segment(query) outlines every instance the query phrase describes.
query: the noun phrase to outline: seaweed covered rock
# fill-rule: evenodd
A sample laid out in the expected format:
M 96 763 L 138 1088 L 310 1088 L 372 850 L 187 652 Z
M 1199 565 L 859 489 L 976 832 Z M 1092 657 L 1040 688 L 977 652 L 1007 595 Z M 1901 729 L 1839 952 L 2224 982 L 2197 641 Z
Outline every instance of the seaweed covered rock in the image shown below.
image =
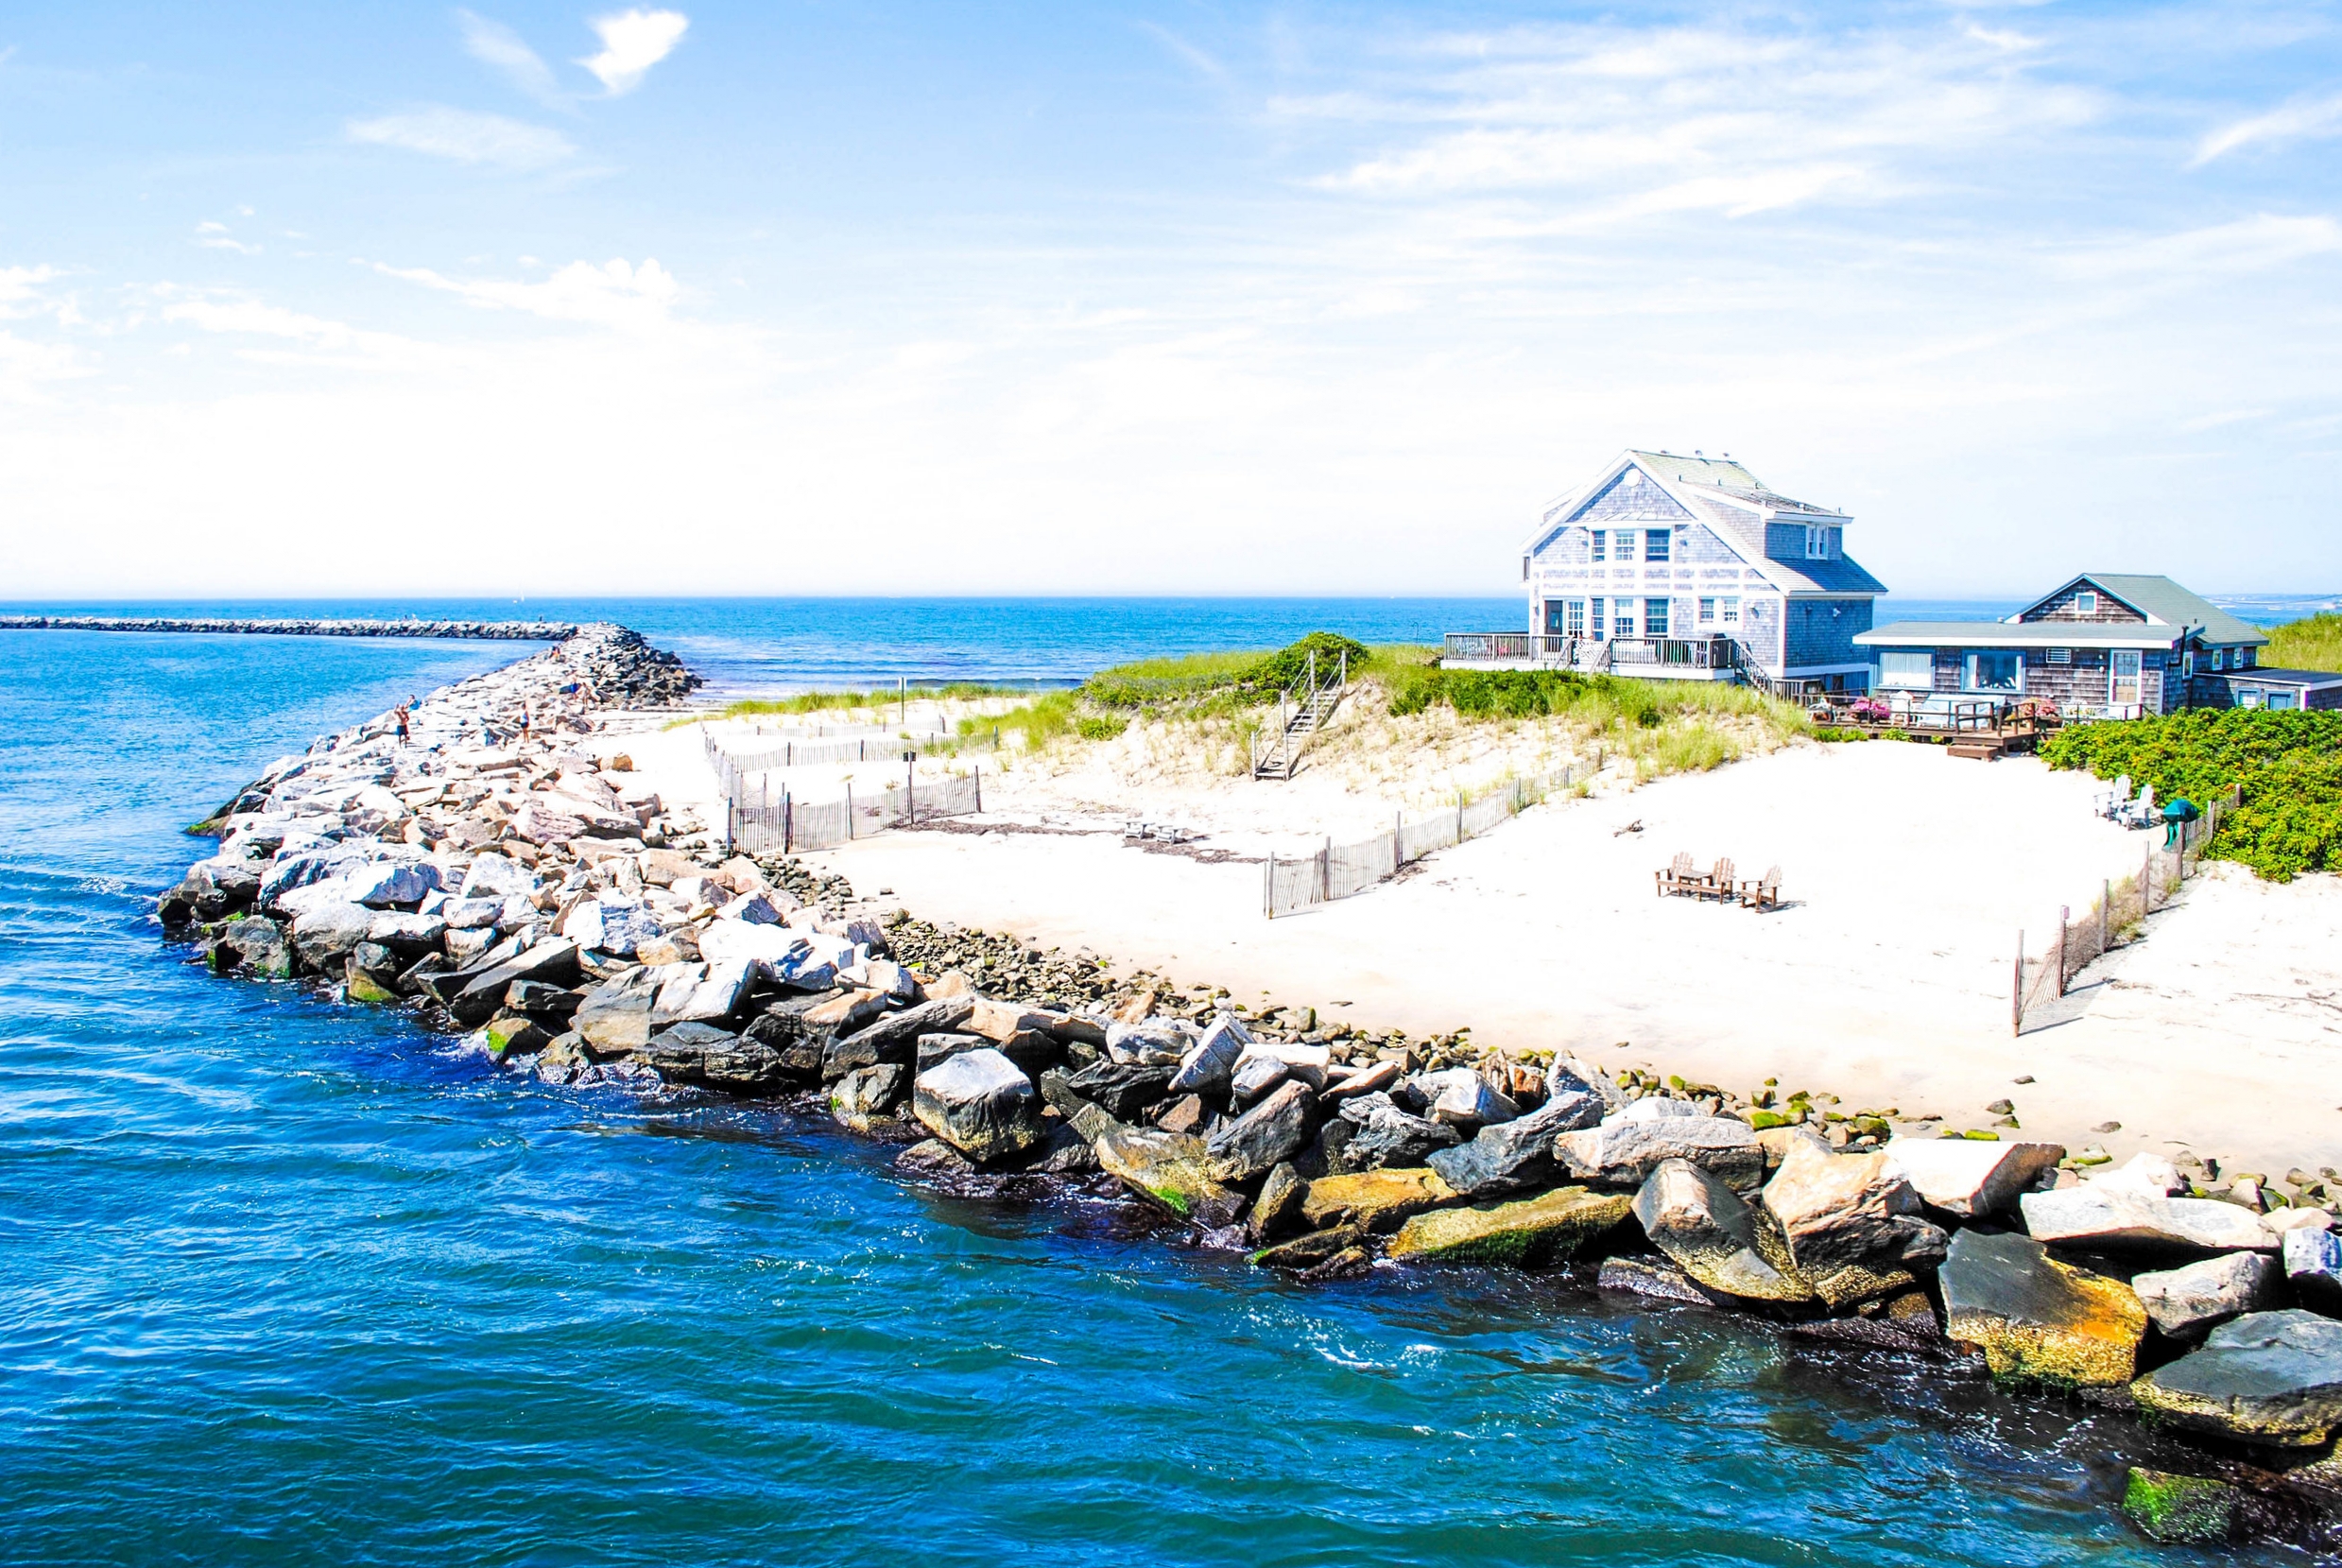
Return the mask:
M 2342 1322 L 2296 1309 L 2247 1315 L 2213 1329 L 2201 1349 L 2132 1383 L 2131 1391 L 2140 1405 L 2178 1426 L 2274 1447 L 2314 1447 L 2328 1441 L 2342 1425 Z
M 1962 1230 L 1953 1239 L 1938 1277 L 1947 1317 L 1947 1336 L 1980 1348 L 1994 1375 L 2071 1387 L 2111 1387 L 2130 1381 L 2148 1318 L 2136 1294 L 2125 1283 L 2086 1271 L 2050 1257 L 2042 1244 L 2023 1235 Z
M 1576 1186 L 1555 1189 L 1533 1198 L 1431 1210 L 1407 1218 L 1388 1245 L 1388 1256 L 1438 1262 L 1476 1263 L 1533 1266 L 1567 1259 L 1626 1219 L 1633 1200 L 1622 1194 L 1600 1194 Z
M 1303 1221 L 1314 1228 L 1354 1222 L 1379 1233 L 1394 1231 L 1414 1215 L 1460 1201 L 1463 1198 L 1429 1168 L 1384 1168 L 1352 1174 L 1323 1177 L 1311 1181 L 1302 1202 Z
M 1718 1176 L 1686 1160 L 1673 1159 L 1662 1163 L 1633 1198 L 1632 1211 L 1654 1245 L 1696 1284 L 1728 1298 L 1780 1303 L 1806 1303 L 1816 1299 L 1813 1286 L 1795 1266 L 1786 1242 L 1769 1217 L 1750 1205 Z
M 2213 1544 L 2228 1540 L 2241 1496 L 2239 1489 L 2222 1481 L 2135 1467 L 2128 1472 L 2121 1508 L 2125 1517 L 2151 1540 L 2171 1544 Z
M 1898 1163 L 1883 1153 L 1836 1155 L 1805 1143 L 1789 1147 L 1779 1171 L 1764 1187 L 1764 1203 L 1787 1238 L 1791 1258 L 1820 1298 L 1834 1309 L 1892 1293 L 1916 1283 L 1911 1267 L 1931 1267 L 1942 1260 L 1948 1242 L 1944 1232 L 1920 1216 L 1921 1199 Z
M 1239 1183 L 1259 1176 L 1303 1150 L 1310 1141 L 1316 1095 L 1303 1082 L 1289 1079 L 1241 1115 L 1224 1126 L 1208 1139 L 1208 1148 L 1221 1180 Z
M 1202 1139 L 1146 1129 L 1113 1127 L 1097 1138 L 1093 1146 L 1100 1169 L 1123 1181 L 1128 1187 L 1181 1218 L 1214 1227 L 1231 1224 L 1243 1214 L 1244 1197 L 1222 1183 L 1216 1177 L 1209 1152 Z

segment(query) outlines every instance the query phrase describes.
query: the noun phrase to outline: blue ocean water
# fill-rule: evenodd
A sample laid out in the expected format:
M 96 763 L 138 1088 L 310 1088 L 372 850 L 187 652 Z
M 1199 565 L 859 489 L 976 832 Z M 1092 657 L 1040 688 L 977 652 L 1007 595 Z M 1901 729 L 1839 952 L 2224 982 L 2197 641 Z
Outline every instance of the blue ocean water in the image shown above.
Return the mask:
M 392 1014 L 338 1008 L 294 990 L 212 980 L 159 939 L 150 901 L 203 846 L 179 833 L 274 756 L 401 697 L 511 657 L 509 646 L 0 631 L 0 1561 L 10 1563 L 566 1563 L 1505 1564 L 2144 1564 L 2161 1560 L 2113 1515 L 2124 1465 L 2159 1452 L 2131 1423 L 2072 1405 L 2013 1402 L 1878 1352 L 1792 1349 L 1758 1326 L 1704 1311 L 1630 1311 L 1563 1276 L 1404 1271 L 1312 1292 L 1137 1232 L 1114 1210 L 1076 1203 L 1005 1210 L 940 1199 L 895 1182 L 881 1155 L 826 1129 L 748 1104 L 561 1093 L 503 1077 Z

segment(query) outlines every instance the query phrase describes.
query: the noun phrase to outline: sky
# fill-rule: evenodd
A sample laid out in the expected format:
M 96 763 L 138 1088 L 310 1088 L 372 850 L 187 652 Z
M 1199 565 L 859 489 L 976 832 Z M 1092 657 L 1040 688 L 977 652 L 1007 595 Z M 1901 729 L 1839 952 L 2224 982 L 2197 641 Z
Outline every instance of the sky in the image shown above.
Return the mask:
M 555 594 L 1511 594 L 1539 511 L 1629 446 L 1731 453 L 1781 492 L 1851 511 L 1846 548 L 1900 594 L 2016 594 L 2087 570 L 2164 571 L 2204 593 L 2342 590 L 2342 13 L 2335 5 L 1512 6 L 699 4 L 591 9 L 564 4 L 136 6 L 87 0 L 0 14 L 0 596 Z

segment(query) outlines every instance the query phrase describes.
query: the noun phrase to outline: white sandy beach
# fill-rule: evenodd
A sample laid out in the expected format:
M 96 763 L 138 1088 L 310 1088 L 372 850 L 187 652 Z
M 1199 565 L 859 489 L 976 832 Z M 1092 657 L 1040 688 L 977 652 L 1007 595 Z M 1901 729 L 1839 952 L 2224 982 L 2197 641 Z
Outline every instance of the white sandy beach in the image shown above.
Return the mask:
M 1202 846 L 1255 856 L 1265 844 L 1307 845 L 1321 794 L 1378 820 L 1388 808 L 1325 776 L 1312 790 L 1239 781 L 1207 786 L 1129 781 L 1109 812 L 1094 768 L 1053 786 L 1029 770 L 986 801 L 1002 831 L 892 833 L 814 858 L 924 917 L 982 926 L 1273 1000 L 1418 1035 L 1467 1025 L 1484 1045 L 1576 1048 L 1611 1066 L 1637 1065 L 1748 1090 L 1765 1080 L 1840 1094 L 1846 1107 L 1938 1113 L 1955 1127 L 1989 1126 L 1988 1103 L 2012 1099 L 2025 1135 L 2127 1152 L 2181 1147 L 2270 1172 L 2342 1163 L 2342 968 L 2332 956 L 2342 923 L 2342 879 L 2313 876 L 2281 887 L 2220 867 L 2077 981 L 2072 999 L 2011 1038 L 2009 973 L 2021 927 L 2038 954 L 2063 905 L 2084 910 L 2104 882 L 2135 873 L 2150 838 L 2095 818 L 2089 807 L 2098 783 L 2028 760 L 1961 762 L 1930 746 L 1796 746 L 1707 773 L 1540 807 L 1363 895 L 1270 922 L 1261 912 L 1262 868 L 1126 847 L 1116 828 L 1129 817 L 1229 825 Z M 1743 876 L 1781 865 L 1787 906 L 1771 915 L 1655 895 L 1651 874 L 1678 851 L 1734 857 Z M 694 728 L 599 740 L 596 750 L 626 750 L 671 800 L 706 799 L 713 790 Z M 834 792 L 827 775 L 797 782 L 807 800 Z

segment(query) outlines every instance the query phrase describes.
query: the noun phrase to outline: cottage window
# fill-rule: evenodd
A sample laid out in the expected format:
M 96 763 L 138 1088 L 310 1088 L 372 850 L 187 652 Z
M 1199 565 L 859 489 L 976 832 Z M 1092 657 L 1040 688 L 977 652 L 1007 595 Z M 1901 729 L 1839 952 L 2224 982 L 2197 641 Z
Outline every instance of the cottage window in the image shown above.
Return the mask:
M 1636 531 L 1629 529 L 1612 530 L 1612 545 L 1611 560 L 1615 562 L 1630 562 L 1636 560 L 1637 542 Z
M 1595 562 L 1603 562 L 1606 558 L 1606 530 L 1591 530 L 1591 561 Z
M 1969 690 L 1980 692 L 2016 694 L 2023 691 L 2022 655 L 2014 650 L 1976 650 L 1968 655 Z
M 1597 641 L 1606 640 L 1605 623 L 1605 601 L 1598 596 L 1591 600 L 1592 624 L 1591 636 Z
M 2270 710 L 2290 710 L 2296 708 L 2296 695 L 2290 691 L 2269 690 L 2265 697 L 2265 705 Z
M 2239 650 L 2240 668 L 2254 668 L 2257 663 L 2257 649 L 2249 646 Z
M 1883 650 L 1879 657 L 1879 684 L 1883 687 L 1927 690 L 1933 687 L 1933 656 L 1930 650 Z
M 2096 613 L 2098 610 L 2098 594 L 2092 591 L 2082 591 L 2076 593 L 2074 598 L 2074 609 L 2077 614 L 2088 615 Z
M 1712 626 L 1715 624 L 1716 618 L 1717 599 L 1713 596 L 1701 596 L 1697 602 L 1697 612 L 1698 623 L 1702 626 Z
M 2074 651 L 2069 648 L 2054 647 L 2047 650 L 2047 662 L 2052 664 L 2071 664 Z
M 1646 531 L 1645 559 L 1648 561 L 1664 562 L 1670 560 L 1671 529 L 1654 529 Z
M 1611 601 L 1612 626 L 1612 637 L 1618 639 L 1632 639 L 1635 635 L 1634 600 L 1627 598 L 1618 598 Z
M 1586 602 L 1579 599 L 1569 599 L 1565 605 L 1565 635 L 1574 638 L 1584 637 L 1586 629 Z
M 2126 707 L 2138 705 L 2141 701 L 2143 656 L 2139 650 L 2112 650 L 2110 657 L 2109 703 Z
M 1805 529 L 1805 560 L 1828 560 L 1832 558 L 1832 529 L 1826 526 L 1807 526 Z
M 1670 635 L 1670 600 L 1655 597 L 1644 600 L 1645 633 L 1651 638 L 1662 638 Z
M 1741 614 L 1741 602 L 1738 596 L 1727 596 L 1722 599 L 1722 623 L 1726 626 L 1736 626 L 1740 624 Z

